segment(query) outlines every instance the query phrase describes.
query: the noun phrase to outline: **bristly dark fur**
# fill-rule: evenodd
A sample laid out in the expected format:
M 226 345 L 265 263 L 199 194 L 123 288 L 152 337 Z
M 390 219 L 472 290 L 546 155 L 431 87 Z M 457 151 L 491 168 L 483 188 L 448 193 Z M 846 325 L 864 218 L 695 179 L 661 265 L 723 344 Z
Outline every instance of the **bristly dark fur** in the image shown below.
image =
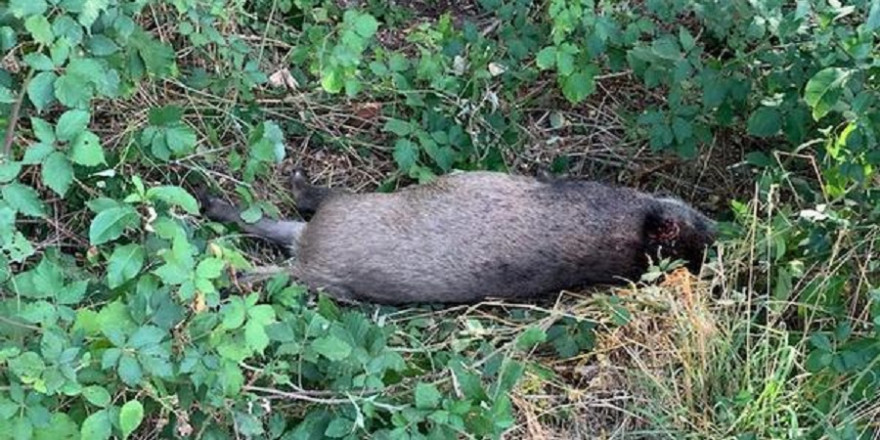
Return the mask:
M 295 249 L 298 256 L 290 272 L 313 289 L 322 289 L 340 299 L 399 304 L 417 302 L 463 303 L 479 301 L 489 297 L 532 297 L 597 283 L 615 283 L 639 277 L 647 267 L 648 258 L 665 257 L 688 260 L 689 269 L 699 271 L 706 247 L 715 239 L 713 222 L 677 199 L 656 197 L 630 189 L 581 180 L 563 179 L 539 179 L 488 172 L 462 172 L 441 177 L 428 184 L 409 187 L 392 194 L 359 194 L 310 186 L 303 173 L 297 173 L 292 180 L 292 191 L 301 210 L 314 213 L 309 222 L 262 222 L 244 226 L 231 206 L 208 199 L 204 208 L 208 217 L 222 221 L 233 219 L 244 229 Z

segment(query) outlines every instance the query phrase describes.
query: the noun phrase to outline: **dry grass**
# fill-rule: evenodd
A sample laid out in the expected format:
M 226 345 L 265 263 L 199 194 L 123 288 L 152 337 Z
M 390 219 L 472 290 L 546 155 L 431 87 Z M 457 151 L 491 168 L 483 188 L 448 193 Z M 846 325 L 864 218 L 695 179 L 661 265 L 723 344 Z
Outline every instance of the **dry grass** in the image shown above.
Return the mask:
M 683 269 L 673 273 L 658 285 L 628 288 L 617 292 L 632 318 L 624 327 L 610 321 L 607 305 L 592 298 L 574 296 L 565 301 L 565 311 L 577 317 L 597 319 L 598 323 L 596 349 L 576 358 L 564 361 L 550 357 L 539 360 L 541 364 L 555 373 L 553 380 L 543 380 L 533 373 L 525 379 L 514 399 L 520 418 L 518 428 L 510 433 L 510 438 L 553 439 L 592 438 L 631 438 L 632 434 L 649 426 L 646 416 L 635 409 L 647 402 L 674 399 L 678 396 L 695 396 L 693 388 L 700 386 L 701 378 L 685 375 L 677 385 L 683 388 L 664 396 L 654 395 L 649 387 L 641 384 L 641 380 L 659 381 L 671 368 L 693 373 L 705 370 L 719 339 L 716 314 L 711 308 L 710 284 L 698 280 Z

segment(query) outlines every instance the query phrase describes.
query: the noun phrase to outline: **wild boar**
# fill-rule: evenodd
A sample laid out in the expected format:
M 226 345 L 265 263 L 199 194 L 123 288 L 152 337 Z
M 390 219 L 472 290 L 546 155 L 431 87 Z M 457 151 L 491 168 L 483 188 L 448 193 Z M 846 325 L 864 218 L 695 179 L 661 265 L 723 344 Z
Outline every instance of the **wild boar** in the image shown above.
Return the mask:
M 436 178 L 431 183 L 409 186 L 392 193 L 362 193 L 312 186 L 300 170 L 292 177 L 292 191 L 299 210 L 311 216 L 309 221 L 273 220 L 265 218 L 251 225 L 241 220 L 239 209 L 217 198 L 201 195 L 204 213 L 210 220 L 235 223 L 244 231 L 289 248 L 295 256 L 290 272 L 296 279 L 341 300 L 392 304 L 415 303 L 468 303 L 490 298 L 529 298 L 594 284 L 614 284 L 641 277 L 651 261 L 661 257 L 687 260 L 687 267 L 696 273 L 702 266 L 705 250 L 716 238 L 715 222 L 678 199 L 651 195 L 637 190 L 581 180 L 536 178 L 481 171 L 454 173 Z

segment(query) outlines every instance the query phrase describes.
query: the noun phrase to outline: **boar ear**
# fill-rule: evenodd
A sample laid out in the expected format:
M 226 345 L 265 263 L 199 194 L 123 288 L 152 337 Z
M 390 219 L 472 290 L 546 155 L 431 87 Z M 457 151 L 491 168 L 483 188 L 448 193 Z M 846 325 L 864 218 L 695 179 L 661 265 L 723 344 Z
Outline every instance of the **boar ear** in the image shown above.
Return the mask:
M 647 212 L 644 223 L 644 233 L 647 240 L 656 243 L 670 243 L 675 241 L 680 238 L 681 227 L 677 219 L 665 213 L 660 209 L 652 209 Z

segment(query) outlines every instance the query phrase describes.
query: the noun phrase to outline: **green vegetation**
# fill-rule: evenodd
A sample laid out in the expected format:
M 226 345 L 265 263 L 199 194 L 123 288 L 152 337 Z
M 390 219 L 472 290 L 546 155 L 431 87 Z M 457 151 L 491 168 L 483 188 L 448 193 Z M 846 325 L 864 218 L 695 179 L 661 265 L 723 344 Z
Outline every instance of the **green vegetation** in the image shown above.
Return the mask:
M 862 439 L 880 432 L 880 287 L 879 264 L 880 1 L 710 1 L 475 0 L 462 2 L 323 0 L 7 0 L 0 7 L 0 438 L 414 438 L 581 437 Z M 630 289 L 570 293 L 532 304 L 489 303 L 459 308 L 344 306 L 310 293 L 282 275 L 253 285 L 238 275 L 281 256 L 200 217 L 193 189 L 205 185 L 243 201 L 249 222 L 291 206 L 283 175 L 293 163 L 303 164 L 320 183 L 383 191 L 461 168 L 566 173 L 677 193 L 725 221 L 723 237 L 701 281 L 658 267 Z

